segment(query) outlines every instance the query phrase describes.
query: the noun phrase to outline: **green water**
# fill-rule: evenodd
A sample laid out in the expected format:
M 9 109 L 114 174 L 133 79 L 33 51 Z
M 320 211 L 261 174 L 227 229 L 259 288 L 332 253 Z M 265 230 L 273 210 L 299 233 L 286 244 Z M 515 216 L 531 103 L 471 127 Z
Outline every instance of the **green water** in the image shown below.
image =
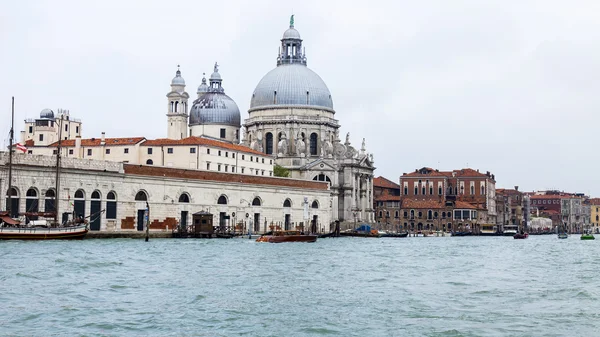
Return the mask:
M 267 244 L 245 239 L 217 240 L 196 240 L 156 239 L 149 241 L 126 239 L 41 242 L 0 241 L 0 336 L 428 336 L 600 336 L 600 241 L 583 241 L 573 237 L 561 241 L 555 236 L 531 236 L 525 240 L 515 240 L 510 237 L 356 238 L 319 239 L 316 243 Z

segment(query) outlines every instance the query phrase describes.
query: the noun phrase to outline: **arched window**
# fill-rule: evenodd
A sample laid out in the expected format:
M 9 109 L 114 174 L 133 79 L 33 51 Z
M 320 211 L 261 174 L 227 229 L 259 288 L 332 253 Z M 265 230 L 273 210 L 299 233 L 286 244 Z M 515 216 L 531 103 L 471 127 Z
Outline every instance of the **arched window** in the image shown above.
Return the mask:
M 422 188 L 422 195 L 426 195 L 426 189 L 424 185 Z
M 273 134 L 269 132 L 267 133 L 266 134 L 266 147 L 265 145 L 266 154 L 273 154 Z
M 312 133 L 310 136 L 310 155 L 312 155 L 314 156 L 318 154 L 317 152 L 318 146 L 318 136 L 316 133 Z
M 434 218 L 436 218 L 437 220 L 438 216 L 438 212 L 436 212 L 438 211 L 434 212 L 433 216 L 434 214 Z
M 252 202 L 252 206 L 261 206 L 261 202 L 260 198 L 256 197 L 255 197 Z
M 414 210 L 411 210 L 410 213 L 410 217 L 413 218 L 414 218 L 415 213 Z
M 100 199 L 101 197 L 99 191 L 95 190 L 97 191 L 93 191 L 91 195 L 91 199 Z
M 331 184 L 331 180 L 330 179 L 327 175 L 323 174 L 319 174 L 312 179 L 315 181 L 324 181 L 329 183 L 330 184 Z
M 319 205 L 317 201 L 317 200 L 314 200 L 312 203 L 311 208 L 316 209 L 320 208 L 319 207 Z
M 481 195 L 485 195 L 485 187 L 482 182 L 481 187 Z M 517 197 L 518 199 L 518 196 Z
M 44 212 L 52 212 L 56 211 L 55 204 L 55 191 L 52 189 L 48 189 L 45 194 L 44 207 Z
M 182 193 L 180 196 L 178 201 L 181 203 L 189 203 L 190 201 L 189 197 L 187 193 Z
M 76 199 L 83 199 L 85 198 L 84 193 L 84 191 L 80 189 L 75 192 L 74 197 Z
M 114 191 L 110 191 L 106 196 L 107 201 L 106 204 L 106 219 L 116 219 L 117 217 L 117 208 L 116 195 Z
M 380 210 L 379 213 L 379 218 L 382 218 L 383 214 L 383 211 Z
M 26 197 L 37 197 L 37 191 L 33 188 L 29 188 L 31 189 L 28 189 L 26 193 Z
M 442 212 L 442 218 L 446 218 L 446 212 Z
M 38 208 L 39 202 L 37 190 L 33 188 L 31 188 L 27 190 L 26 195 L 26 212 L 38 212 Z M 37 220 L 38 216 L 33 215 L 35 216 L 28 216 L 26 219 L 27 223 L 30 220 Z
M 441 195 L 442 195 L 442 188 L 440 185 L 438 188 L 438 194 Z
M 138 201 L 147 201 L 147 196 L 146 192 L 142 191 L 138 191 L 136 195 L 135 196 L 135 200 Z
M 151 159 L 149 159 L 146 161 L 146 165 L 153 165 L 153 160 Z
M 386 211 L 386 218 L 389 218 L 390 216 L 390 215 L 389 211 Z
M 418 217 L 421 218 L 423 214 L 420 210 L 418 213 Z
M 432 211 L 433 210 L 428 210 L 428 211 L 427 215 L 428 219 L 432 219 L 433 214 Z
M 414 188 L 414 195 L 418 195 L 418 188 L 416 185 Z
M 6 199 L 7 208 L 9 204 L 10 206 L 10 217 L 15 218 L 19 217 L 18 216 L 19 210 L 19 195 L 18 190 L 14 187 L 13 187 L 9 190 L 7 190 Z
M 396 210 L 395 213 L 395 218 L 399 218 L 399 211 Z
M 472 184 L 472 186 L 470 186 L 470 194 L 473 195 L 475 194 L 475 188 Z
M 404 195 L 408 195 L 408 188 L 406 185 L 404 188 Z
M 429 189 L 429 194 L 432 195 L 433 195 L 433 186 L 430 186 Z
M 179 102 L 175 102 L 175 112 L 178 112 L 178 108 Z
M 291 203 L 290 199 L 286 199 L 283 204 L 283 207 L 291 207 Z
M 227 205 L 227 199 L 225 195 L 221 195 L 218 200 L 217 203 L 218 204 L 223 205 Z

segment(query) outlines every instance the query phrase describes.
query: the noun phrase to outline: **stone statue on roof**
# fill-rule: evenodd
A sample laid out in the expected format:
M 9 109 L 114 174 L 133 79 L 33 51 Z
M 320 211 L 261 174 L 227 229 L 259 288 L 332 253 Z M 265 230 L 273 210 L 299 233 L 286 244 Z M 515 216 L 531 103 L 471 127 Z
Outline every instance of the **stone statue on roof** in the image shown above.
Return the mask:
M 214 72 L 218 72 L 218 64 L 216 61 L 214 67 Z
M 345 144 L 348 145 L 350 144 L 350 134 L 349 131 L 346 135 L 346 137 Z

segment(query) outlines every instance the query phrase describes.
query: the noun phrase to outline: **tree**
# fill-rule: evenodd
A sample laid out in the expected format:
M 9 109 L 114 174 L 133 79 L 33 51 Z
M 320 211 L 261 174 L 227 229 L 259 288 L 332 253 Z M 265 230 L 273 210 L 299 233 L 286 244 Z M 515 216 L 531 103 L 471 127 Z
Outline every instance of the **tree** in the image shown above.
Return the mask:
M 274 176 L 279 177 L 289 177 L 290 172 L 289 171 L 289 170 L 277 164 L 275 164 L 274 171 Z

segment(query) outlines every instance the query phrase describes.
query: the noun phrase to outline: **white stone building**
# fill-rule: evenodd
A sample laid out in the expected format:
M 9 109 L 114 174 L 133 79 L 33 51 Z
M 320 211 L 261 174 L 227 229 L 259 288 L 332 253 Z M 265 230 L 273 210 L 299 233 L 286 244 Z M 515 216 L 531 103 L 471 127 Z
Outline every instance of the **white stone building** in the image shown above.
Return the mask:
M 225 226 L 237 225 L 238 230 L 262 232 L 276 225 L 285 230 L 302 226 L 307 230 L 312 223 L 318 231 L 329 231 L 331 220 L 331 201 L 329 188 L 326 183 L 283 178 L 255 176 L 218 172 L 191 170 L 127 164 L 117 162 L 70 158 L 62 158 L 61 162 L 58 213 L 61 220 L 72 213 L 88 217 L 91 230 L 142 230 L 144 212 L 148 202 L 150 230 L 169 230 L 180 224 L 191 224 L 192 214 L 203 211 L 213 214 L 213 224 Z M 43 212 L 55 212 L 56 180 L 56 156 L 14 154 L 12 187 L 7 198 L 0 200 L 0 209 L 5 210 L 10 202 L 11 216 L 16 217 Z M 8 153 L 4 152 L 0 154 L 0 190 L 8 190 Z M 36 219 L 34 214 L 28 220 Z
M 22 138 L 30 155 L 55 155 L 58 148 L 58 142 L 49 142 L 61 138 L 61 156 L 68 158 L 103 160 L 134 164 L 264 176 L 272 176 L 276 163 L 290 170 L 292 178 L 326 182 L 330 185 L 331 201 L 330 220 L 373 222 L 373 190 L 374 166 L 373 155 L 366 151 L 364 137 L 360 149 L 351 145 L 349 133 L 342 142 L 339 135 L 340 124 L 336 118 L 331 93 L 322 79 L 308 67 L 299 32 L 294 28 L 293 17 L 281 40 L 281 49 L 277 59 L 277 67 L 266 74 L 259 82 L 252 95 L 249 117 L 244 124 L 243 139 L 240 139 L 241 120 L 238 106 L 224 91 L 222 78 L 215 63 L 208 85 L 205 77 L 197 91 L 197 98 L 188 108 L 189 95 L 186 91 L 186 84 L 178 68 L 167 93 L 167 139 L 149 140 L 143 137 L 121 138 L 106 138 L 104 132 L 100 138 L 81 139 L 81 124 L 65 126 L 69 134 L 61 136 L 62 128 L 55 126 L 43 129 L 27 129 L 32 125 L 28 124 Z M 42 143 L 36 138 L 41 131 L 55 134 L 44 135 Z M 44 121 L 51 111 L 45 109 L 39 119 Z M 65 119 L 55 119 L 50 124 L 65 123 Z

